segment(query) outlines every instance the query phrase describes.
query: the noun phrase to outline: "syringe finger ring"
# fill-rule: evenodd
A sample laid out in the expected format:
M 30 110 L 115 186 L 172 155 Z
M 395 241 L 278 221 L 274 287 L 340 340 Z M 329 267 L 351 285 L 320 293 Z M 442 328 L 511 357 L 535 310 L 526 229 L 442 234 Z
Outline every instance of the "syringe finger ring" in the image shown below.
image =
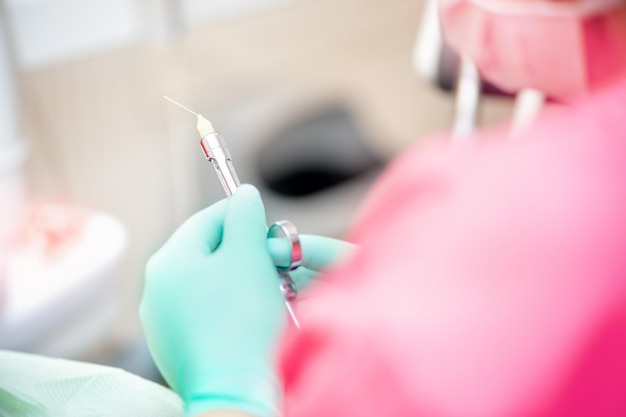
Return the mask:
M 290 241 L 291 245 L 291 251 L 290 262 L 288 266 L 277 266 L 277 270 L 282 273 L 295 270 L 301 265 L 302 259 L 302 250 L 298 232 L 294 224 L 286 220 L 280 220 L 271 225 L 268 231 L 268 237 L 279 237 L 282 231 L 282 235 Z

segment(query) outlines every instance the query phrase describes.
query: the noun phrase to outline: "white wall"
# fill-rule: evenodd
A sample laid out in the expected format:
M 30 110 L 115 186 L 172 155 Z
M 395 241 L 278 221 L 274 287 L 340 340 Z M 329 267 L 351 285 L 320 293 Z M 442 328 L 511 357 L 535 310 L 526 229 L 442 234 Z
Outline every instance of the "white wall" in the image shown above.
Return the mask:
M 5 0 L 16 45 L 18 62 L 21 69 L 33 70 L 89 55 L 128 45 L 138 41 L 147 34 L 153 36 L 155 27 L 168 27 L 167 24 L 158 24 L 153 20 L 172 17 L 167 11 L 174 7 L 180 7 L 184 26 L 191 27 L 226 19 L 239 15 L 250 13 L 297 0 L 87 0 Z
M 15 42 L 18 61 L 21 68 L 28 70 L 56 64 L 79 57 L 100 52 L 135 41 L 141 33 L 141 20 L 136 0 L 7 0 L 7 7 Z
M 187 24 L 191 26 L 197 26 L 211 22 L 223 20 L 245 14 L 261 11 L 269 7 L 293 2 L 298 0 L 200 0 L 182 0 L 183 16 Z

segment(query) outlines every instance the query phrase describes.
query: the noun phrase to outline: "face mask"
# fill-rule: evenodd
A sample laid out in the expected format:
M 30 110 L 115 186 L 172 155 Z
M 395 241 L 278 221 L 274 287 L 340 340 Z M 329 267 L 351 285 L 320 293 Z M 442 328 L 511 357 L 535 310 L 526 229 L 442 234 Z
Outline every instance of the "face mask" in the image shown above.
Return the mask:
M 554 98 L 566 99 L 611 83 L 626 75 L 626 0 L 580 0 L 576 1 L 516 0 L 441 0 L 441 13 L 442 23 L 447 39 L 454 48 L 472 58 L 485 78 L 507 91 L 515 92 L 525 88 L 535 88 Z

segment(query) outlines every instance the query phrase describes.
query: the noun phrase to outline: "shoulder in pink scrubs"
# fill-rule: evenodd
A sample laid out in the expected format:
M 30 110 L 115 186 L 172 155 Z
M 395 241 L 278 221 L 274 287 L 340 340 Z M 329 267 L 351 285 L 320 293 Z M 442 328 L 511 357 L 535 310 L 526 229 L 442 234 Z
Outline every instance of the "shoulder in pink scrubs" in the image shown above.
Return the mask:
M 286 335 L 280 361 L 286 393 L 286 414 L 291 417 L 356 416 L 500 417 L 505 416 L 626 416 L 626 82 L 620 82 L 579 102 L 563 113 L 547 116 L 523 136 L 511 141 L 503 131 L 477 135 L 473 146 L 452 149 L 444 139 L 416 147 L 393 164 L 374 189 L 352 237 L 363 246 L 361 252 L 329 272 L 325 282 L 313 286 L 298 307 L 303 330 Z

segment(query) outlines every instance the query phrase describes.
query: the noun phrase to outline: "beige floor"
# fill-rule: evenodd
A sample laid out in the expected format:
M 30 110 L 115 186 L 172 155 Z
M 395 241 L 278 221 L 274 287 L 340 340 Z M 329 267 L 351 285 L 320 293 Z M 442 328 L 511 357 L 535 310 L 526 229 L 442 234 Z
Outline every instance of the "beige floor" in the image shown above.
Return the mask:
M 207 115 L 267 91 L 295 91 L 303 95 L 339 97 L 351 103 L 365 125 L 378 140 L 373 145 L 386 155 L 394 155 L 428 133 L 446 129 L 451 121 L 451 98 L 416 78 L 411 67 L 411 56 L 422 4 L 415 0 L 319 0 L 299 2 L 263 13 L 193 30 L 166 45 L 148 40 L 140 45 L 23 75 L 22 80 L 27 134 L 34 146 L 30 167 L 33 189 L 42 195 L 68 197 L 84 205 L 111 213 L 123 221 L 129 233 L 130 246 L 118 278 L 121 313 L 115 337 L 118 342 L 132 338 L 137 332 L 136 307 L 140 292 L 143 266 L 147 258 L 182 220 L 200 206 L 197 188 L 201 181 L 191 167 L 198 156 L 192 118 L 162 100 L 161 94 L 168 94 Z M 510 111 L 508 102 L 488 101 L 484 107 L 485 119 L 489 124 L 501 119 Z

